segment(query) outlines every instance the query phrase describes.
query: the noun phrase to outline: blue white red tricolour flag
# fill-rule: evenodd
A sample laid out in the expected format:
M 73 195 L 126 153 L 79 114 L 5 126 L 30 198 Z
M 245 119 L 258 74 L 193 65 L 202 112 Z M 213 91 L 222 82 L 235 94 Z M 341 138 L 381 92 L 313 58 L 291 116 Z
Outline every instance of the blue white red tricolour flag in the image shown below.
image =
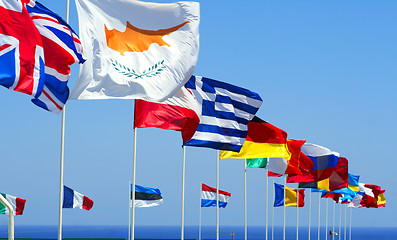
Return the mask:
M 89 210 L 92 208 L 94 201 L 80 193 L 77 192 L 70 188 L 66 186 L 64 186 L 64 193 L 63 208 L 78 208 L 82 209 Z
M 209 187 L 208 185 L 202 184 L 201 197 L 201 207 L 216 207 L 216 198 L 217 200 L 216 193 L 216 188 Z M 220 190 L 219 191 L 219 207 L 221 208 L 225 208 L 228 202 L 231 195 L 231 193 Z
M 82 45 L 77 35 L 73 30 L 62 18 L 39 3 L 32 1 L 26 6 L 29 13 L 34 24 L 38 30 L 40 32 L 43 44 L 45 61 L 45 81 L 43 91 L 39 96 L 32 100 L 33 103 L 51 112 L 58 113 L 61 111 L 69 96 L 69 89 L 67 85 L 71 72 L 70 67 L 69 66 L 75 63 L 83 63 L 85 60 L 82 54 Z
M 0 0 L 0 85 L 15 91 L 24 93 L 37 98 L 41 93 L 44 85 L 44 59 L 43 42 L 37 29 L 33 23 L 25 6 L 29 1 L 27 0 L 20 1 L 16 0 Z
M 192 76 L 189 81 L 185 84 L 186 88 L 191 91 L 201 107 L 200 118 L 200 123 L 193 137 L 188 141 L 183 144 L 187 146 L 206 147 L 221 150 L 226 150 L 239 152 L 244 142 L 248 132 L 247 124 L 255 115 L 263 101 L 257 93 L 226 83 L 198 76 Z
M 335 167 L 338 163 L 340 154 L 338 152 L 334 152 L 327 148 L 314 144 L 308 143 L 304 143 L 304 144 L 301 149 L 301 152 L 308 156 L 313 162 L 314 166 L 313 170 L 326 169 L 331 167 Z

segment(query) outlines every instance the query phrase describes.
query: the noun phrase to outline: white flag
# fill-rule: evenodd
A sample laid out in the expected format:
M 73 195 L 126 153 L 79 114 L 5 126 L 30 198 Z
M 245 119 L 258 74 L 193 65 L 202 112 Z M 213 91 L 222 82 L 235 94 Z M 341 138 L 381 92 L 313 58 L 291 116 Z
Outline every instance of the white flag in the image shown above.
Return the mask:
M 71 99 L 107 99 L 111 98 L 124 99 L 141 99 L 155 101 L 161 101 L 171 96 L 188 81 L 193 72 L 197 61 L 199 48 L 199 2 L 182 2 L 161 4 L 143 2 L 132 0 L 76 0 L 79 19 L 80 36 L 87 61 L 81 67 L 78 80 L 71 95 Z

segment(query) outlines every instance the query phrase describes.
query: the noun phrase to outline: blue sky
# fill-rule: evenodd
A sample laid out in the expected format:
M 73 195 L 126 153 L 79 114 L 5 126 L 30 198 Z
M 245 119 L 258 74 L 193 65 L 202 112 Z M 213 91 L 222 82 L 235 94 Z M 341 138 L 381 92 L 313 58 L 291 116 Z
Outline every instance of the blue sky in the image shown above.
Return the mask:
M 361 182 L 379 185 L 386 190 L 387 207 L 379 209 L 353 209 L 353 226 L 397 226 L 397 196 L 395 172 L 396 166 L 395 147 L 397 130 L 396 71 L 397 62 L 396 1 L 265 1 L 201 1 L 200 52 L 195 74 L 234 84 L 259 93 L 264 100 L 257 116 L 286 131 L 289 138 L 306 140 L 332 149 L 348 159 L 350 172 L 361 176 Z M 89 211 L 74 209 L 64 209 L 64 225 L 128 225 L 128 183 L 132 177 L 133 119 L 133 100 L 72 100 L 67 103 L 64 183 L 94 200 L 94 208 Z M 1 192 L 27 199 L 24 216 L 16 216 L 16 225 L 56 225 L 58 216 L 58 198 L 61 116 L 44 111 L 31 103 L 29 96 L 2 88 L 0 106 L 0 157 L 3 168 Z M 157 208 L 136 209 L 136 225 L 180 225 L 182 150 L 182 140 L 178 132 L 155 129 L 139 129 L 137 137 L 137 184 L 159 188 L 163 192 L 164 204 Z M 208 149 L 189 147 L 187 151 L 186 170 L 185 225 L 197 225 L 199 220 L 200 182 L 216 186 L 216 151 Z M 233 193 L 228 207 L 220 210 L 220 225 L 244 225 L 243 160 L 221 160 L 220 165 L 220 189 Z M 249 169 L 247 173 L 248 195 L 248 225 L 263 226 L 265 222 L 265 171 L 261 169 Z M 64 18 L 65 14 L 65 1 L 44 0 L 43 4 Z M 205 208 L 203 212 L 203 225 L 215 225 L 215 208 Z M 71 5 L 70 25 L 77 31 L 78 27 L 76 8 L 72 0 Z M 313 193 L 312 224 L 317 224 L 318 195 Z M 296 226 L 296 208 L 288 208 L 287 225 Z M 308 224 L 308 206 L 299 212 L 301 226 Z M 69 86 L 73 89 L 78 73 L 78 66 L 74 66 Z M 276 210 L 276 225 L 282 225 L 282 208 Z M 269 182 L 269 201 L 273 199 L 272 178 Z M 0 216 L 0 224 L 7 225 L 7 216 Z M 326 201 L 322 200 L 323 214 Z M 274 179 L 280 184 L 282 179 Z

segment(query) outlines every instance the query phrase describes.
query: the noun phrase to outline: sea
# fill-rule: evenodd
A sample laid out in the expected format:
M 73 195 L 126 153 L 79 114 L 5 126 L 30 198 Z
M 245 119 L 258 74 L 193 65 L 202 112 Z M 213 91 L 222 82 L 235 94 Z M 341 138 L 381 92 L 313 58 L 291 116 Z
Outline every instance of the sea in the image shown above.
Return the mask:
M 88 239 L 117 240 L 128 239 L 128 226 L 63 226 L 63 239 L 68 239 L 81 240 Z M 181 239 L 181 230 L 180 226 L 135 226 L 135 239 Z M 15 226 L 15 239 L 34 240 L 42 240 L 57 239 L 58 226 Z M 352 235 L 351 239 L 358 240 L 397 240 L 397 228 L 387 227 L 380 228 L 372 227 L 352 227 Z M 221 226 L 219 231 L 220 233 L 220 239 L 243 240 L 245 236 L 244 231 L 244 226 Z M 249 226 L 247 231 L 249 240 L 265 239 L 265 227 L 253 226 Z M 203 226 L 201 230 L 201 239 L 216 239 L 216 226 Z M 184 231 L 184 239 L 199 239 L 199 228 L 196 226 L 185 226 Z M 268 239 L 279 240 L 283 239 L 283 227 L 274 227 L 274 231 L 273 238 L 270 227 L 268 234 Z M 348 227 L 345 236 L 343 227 L 340 234 L 336 227 L 334 231 L 338 233 L 334 235 L 333 240 L 350 240 Z M 296 227 L 286 227 L 286 239 L 296 239 Z M 299 234 L 299 239 L 308 239 L 308 235 L 309 231 L 308 227 L 300 227 L 298 232 Z M 0 239 L 7 239 L 8 234 L 7 225 L 0 226 Z M 314 240 L 318 239 L 317 235 L 318 231 L 317 226 L 310 229 L 310 239 Z M 324 227 L 320 229 L 320 239 L 325 239 L 326 229 Z M 326 239 L 331 240 L 329 234 Z M 332 228 L 328 229 L 328 234 Z

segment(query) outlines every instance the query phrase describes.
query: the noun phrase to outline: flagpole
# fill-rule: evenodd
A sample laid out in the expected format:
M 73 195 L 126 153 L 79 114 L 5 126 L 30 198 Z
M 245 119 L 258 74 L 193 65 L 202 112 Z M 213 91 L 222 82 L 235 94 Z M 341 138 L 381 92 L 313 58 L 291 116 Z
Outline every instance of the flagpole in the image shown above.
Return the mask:
M 216 239 L 219 240 L 219 150 L 217 150 L 216 153 L 217 157 L 216 162 L 217 162 L 216 173 L 216 180 L 217 184 L 216 189 L 217 187 L 216 202 Z
M 335 230 L 334 232 L 335 228 L 335 206 L 336 204 L 334 200 L 333 204 L 334 202 L 333 207 L 333 223 L 332 234 L 332 238 L 330 239 L 334 240 L 334 236 Z
M 245 158 L 244 163 L 244 224 L 245 240 L 247 240 L 247 190 L 246 179 L 247 163 Z
M 321 204 L 321 194 L 319 194 L 319 199 L 318 204 L 319 208 L 318 211 L 318 240 L 320 240 L 320 224 L 321 216 L 320 218 Z
M 59 209 L 58 230 L 58 240 L 62 240 L 62 217 L 63 197 L 63 188 L 64 182 L 63 184 L 64 166 L 64 145 L 65 125 L 66 104 L 65 104 L 62 111 L 61 135 L 61 143 L 60 164 L 60 171 L 59 192 Z M 66 15 L 65 19 L 66 23 L 69 23 L 69 15 L 70 1 L 66 0 L 66 11 L 65 15 Z
M 274 211 L 275 209 L 273 204 L 272 211 L 272 240 L 274 240 Z M 273 203 L 275 200 L 275 193 L 274 196 Z M 274 182 L 275 182 L 273 179 L 273 185 L 274 187 Z
M 14 217 L 15 213 L 12 206 L 6 199 L 7 198 L 3 197 L 4 196 L 0 194 L 0 201 L 8 210 L 8 240 L 14 240 Z
M 310 240 L 311 236 L 311 210 L 312 198 L 311 191 L 309 191 L 309 222 L 308 227 L 309 225 L 308 234 L 308 240 Z
M 201 213 L 202 209 L 201 204 L 202 198 L 201 194 L 202 188 L 202 181 L 200 184 L 200 204 L 199 219 L 199 238 L 197 239 L 201 240 Z
M 266 170 L 266 235 L 265 240 L 268 240 L 268 170 Z
M 299 227 L 299 185 L 297 188 L 297 224 L 296 235 L 296 239 L 298 240 L 298 236 L 299 230 L 298 231 Z
M 181 209 L 182 207 L 181 225 L 181 240 L 185 239 L 184 238 L 184 210 L 185 192 L 185 157 L 186 149 L 184 145 L 183 148 L 183 155 L 182 172 L 182 202 Z
M 351 240 L 352 238 L 352 232 L 351 228 L 352 220 L 352 208 L 350 208 L 350 218 L 349 233 L 349 239 Z
M 342 203 L 340 203 L 340 214 L 339 229 L 339 233 L 338 237 L 339 235 L 338 239 L 340 240 L 341 238 L 341 231 L 342 217 Z
M 345 207 L 344 220 L 345 225 L 344 228 L 344 240 L 346 240 L 346 237 L 347 233 L 346 235 L 347 228 L 346 230 L 347 222 L 347 218 L 346 220 L 347 212 L 347 206 Z
M 129 214 L 129 218 L 128 231 L 128 240 L 131 240 L 131 181 L 129 181 L 128 190 L 128 194 L 129 192 L 128 197 L 129 203 L 128 207 L 129 205 L 129 211 L 128 209 Z
M 328 238 L 328 198 L 325 199 L 326 207 L 326 217 L 325 230 L 326 234 L 325 236 L 325 240 L 329 239 Z
M 284 202 L 283 211 L 284 209 L 283 214 L 283 240 L 287 239 L 285 238 L 286 236 L 285 229 L 286 231 L 285 227 L 286 217 L 286 206 L 285 202 L 286 196 L 286 175 L 284 178 Z
M 135 225 L 135 189 L 136 181 L 135 183 L 136 177 L 136 161 L 137 143 L 137 128 L 134 128 L 134 136 L 133 155 L 133 163 L 132 182 L 131 191 L 132 195 L 131 204 L 131 213 L 132 217 L 131 224 L 131 240 L 134 240 L 135 238 L 134 233 L 135 233 L 134 229 Z

